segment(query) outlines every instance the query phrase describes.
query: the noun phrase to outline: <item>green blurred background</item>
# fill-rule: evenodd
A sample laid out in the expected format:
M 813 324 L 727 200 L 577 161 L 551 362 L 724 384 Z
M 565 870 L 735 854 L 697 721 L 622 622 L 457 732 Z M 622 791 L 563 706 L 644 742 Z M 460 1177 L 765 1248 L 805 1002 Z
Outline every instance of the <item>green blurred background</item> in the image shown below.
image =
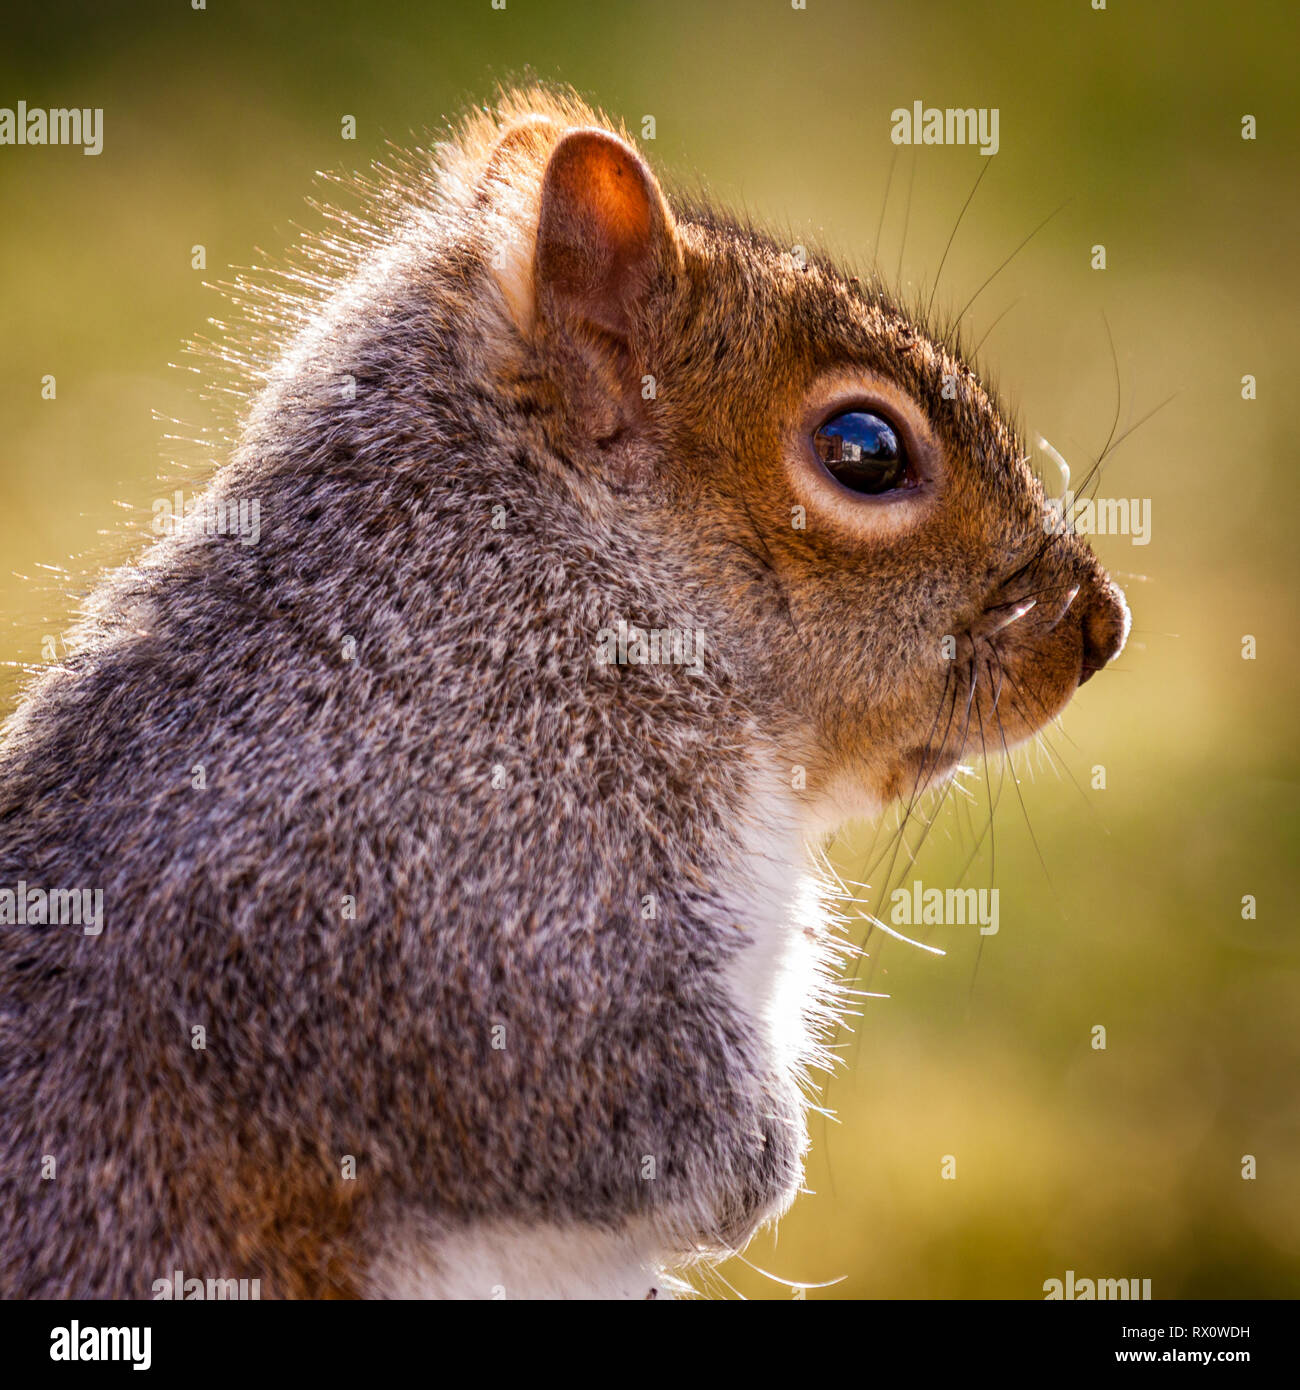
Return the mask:
M 1042 749 L 1016 755 L 1023 805 L 1001 764 L 990 767 L 995 830 L 983 774 L 942 808 L 907 883 L 967 884 L 1001 889 L 1001 931 L 982 944 L 972 928 L 932 928 L 945 957 L 872 941 L 871 984 L 856 1063 L 828 1085 L 834 1124 L 814 1116 L 809 1188 L 779 1229 L 703 1283 L 712 1291 L 782 1299 L 802 1280 L 810 1297 L 1041 1297 L 1046 1278 L 1150 1277 L 1155 1297 L 1298 1295 L 1300 959 L 1295 940 L 1297 471 L 1293 412 L 1297 294 L 1296 11 L 1286 4 L 971 3 L 608 3 L 312 3 L 287 14 L 257 3 L 166 4 L 42 5 L 7 15 L 0 55 L 0 105 L 103 106 L 106 144 L 98 159 L 70 149 L 0 148 L 0 552 L 0 713 L 65 625 L 87 577 L 136 546 L 125 504 L 147 511 L 196 452 L 167 438 L 222 430 L 231 412 L 200 393 L 220 380 L 168 368 L 224 303 L 204 282 L 281 260 L 300 226 L 316 227 L 314 170 L 355 170 L 525 72 L 569 82 L 637 129 L 653 113 L 658 137 L 646 150 L 669 178 L 700 179 L 715 197 L 866 266 L 878 238 L 884 274 L 925 295 L 982 158 L 972 149 L 892 147 L 889 111 L 911 105 L 999 107 L 1001 148 L 961 226 L 944 270 L 936 305 L 956 310 L 1053 207 L 1070 201 L 979 296 L 967 320 L 974 339 L 995 323 L 983 355 L 1031 433 L 1045 435 L 1081 475 L 1107 438 L 1121 381 L 1120 430 L 1173 395 L 1107 462 L 1101 494 L 1152 499 L 1151 544 L 1103 536 L 1096 547 L 1130 594 L 1135 634 L 1118 666 L 1089 685 Z M 834 847 L 842 872 L 864 879 L 872 835 L 861 831 Z M 207 272 L 189 268 L 194 243 L 207 246 Z M 1089 268 L 1093 243 L 1106 244 L 1108 269 Z M 1258 400 L 1241 400 L 1243 374 L 1257 376 Z M 1240 139 L 1245 113 L 1258 117 L 1258 140 Z M 357 117 L 357 140 L 339 138 L 344 113 Z M 1258 920 L 1242 920 L 1242 895 L 1257 897 Z M 57 376 L 57 400 L 40 399 L 44 374 Z M 1242 635 L 1257 637 L 1258 659 L 1242 660 Z

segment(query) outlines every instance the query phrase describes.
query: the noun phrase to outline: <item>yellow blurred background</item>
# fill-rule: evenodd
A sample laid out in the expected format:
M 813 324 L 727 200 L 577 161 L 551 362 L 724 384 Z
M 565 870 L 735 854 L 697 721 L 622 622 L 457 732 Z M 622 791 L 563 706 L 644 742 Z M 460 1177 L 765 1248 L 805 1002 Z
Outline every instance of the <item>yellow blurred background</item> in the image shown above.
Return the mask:
M 0 105 L 104 107 L 104 150 L 0 148 L 0 552 L 0 714 L 7 712 L 97 569 L 132 552 L 132 520 L 203 455 L 176 441 L 227 426 L 218 378 L 168 367 L 226 306 L 208 283 L 281 260 L 301 227 L 318 228 L 316 170 L 357 170 L 524 73 L 567 82 L 638 129 L 653 114 L 657 138 L 643 147 L 663 173 L 866 267 L 878 242 L 883 273 L 923 300 L 983 159 L 974 148 L 893 147 L 889 112 L 913 104 L 1000 109 L 1000 147 L 948 253 L 935 308 L 955 312 L 1051 210 L 1066 205 L 978 295 L 966 323 L 1030 436 L 1043 434 L 1081 476 L 1106 441 L 1119 397 L 1120 432 L 1173 396 L 1107 460 L 1100 494 L 1150 500 L 1151 543 L 1101 536 L 1096 549 L 1128 591 L 1135 627 L 1126 655 L 1085 689 L 1048 742 L 1015 756 L 1020 795 L 1000 760 L 944 803 L 906 884 L 996 886 L 1001 894 L 999 934 L 933 927 L 942 958 L 873 936 L 869 986 L 853 1064 L 827 1086 L 834 1122 L 813 1116 L 809 1188 L 782 1225 L 702 1284 L 715 1293 L 786 1299 L 803 1282 L 809 1297 L 1041 1297 L 1050 1277 L 1151 1278 L 1155 1298 L 1300 1295 L 1300 957 L 1295 938 L 1297 466 L 1293 376 L 1297 301 L 1296 10 L 1282 3 L 972 3 L 611 3 L 311 3 L 292 13 L 242 0 L 210 4 L 42 5 L 8 16 L 0 60 Z M 883 888 L 866 829 L 835 845 L 840 872 Z M 207 247 L 207 270 L 191 270 L 192 245 Z M 357 117 L 356 141 L 340 139 L 345 113 Z M 1240 138 L 1245 114 L 1257 117 L 1258 139 Z

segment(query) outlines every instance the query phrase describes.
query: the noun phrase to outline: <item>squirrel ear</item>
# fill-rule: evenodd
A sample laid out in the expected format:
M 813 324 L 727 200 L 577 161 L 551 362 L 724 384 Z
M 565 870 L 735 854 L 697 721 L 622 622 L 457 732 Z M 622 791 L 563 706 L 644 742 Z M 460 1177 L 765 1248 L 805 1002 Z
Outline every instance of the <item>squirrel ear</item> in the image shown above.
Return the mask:
M 680 258 L 673 218 L 651 172 L 639 155 L 615 135 L 593 127 L 569 130 L 555 145 L 543 177 L 533 268 L 535 308 L 539 321 L 556 327 L 593 329 L 627 343 L 639 304 L 657 270 L 672 268 Z

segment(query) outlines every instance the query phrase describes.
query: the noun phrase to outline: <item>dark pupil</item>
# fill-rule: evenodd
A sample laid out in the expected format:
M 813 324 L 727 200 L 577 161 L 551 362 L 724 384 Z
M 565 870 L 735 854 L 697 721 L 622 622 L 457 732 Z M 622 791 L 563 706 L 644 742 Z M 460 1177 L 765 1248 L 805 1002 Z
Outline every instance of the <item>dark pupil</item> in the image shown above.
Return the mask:
M 827 468 L 840 483 L 858 493 L 877 494 L 900 487 L 906 479 L 906 461 L 899 440 L 891 427 L 877 415 L 862 411 L 850 411 L 832 418 L 815 431 L 814 442 L 819 456 Z

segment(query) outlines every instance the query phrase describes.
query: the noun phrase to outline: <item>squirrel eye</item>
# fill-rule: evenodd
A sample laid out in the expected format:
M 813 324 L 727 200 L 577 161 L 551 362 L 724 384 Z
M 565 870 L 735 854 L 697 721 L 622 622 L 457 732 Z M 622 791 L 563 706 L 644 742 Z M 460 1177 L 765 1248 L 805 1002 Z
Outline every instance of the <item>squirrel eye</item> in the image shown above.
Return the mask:
M 907 478 L 907 458 L 898 435 L 886 420 L 871 412 L 854 410 L 837 415 L 822 424 L 813 435 L 814 447 L 827 470 L 844 486 L 855 492 L 874 495 L 892 491 L 905 485 Z

